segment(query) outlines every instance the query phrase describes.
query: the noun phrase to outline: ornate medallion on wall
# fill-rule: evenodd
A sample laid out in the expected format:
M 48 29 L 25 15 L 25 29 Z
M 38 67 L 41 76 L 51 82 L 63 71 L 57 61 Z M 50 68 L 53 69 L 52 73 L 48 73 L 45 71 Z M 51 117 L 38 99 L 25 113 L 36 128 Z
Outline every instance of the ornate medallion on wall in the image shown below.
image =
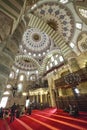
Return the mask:
M 37 79 L 37 75 L 36 74 L 32 74 L 29 76 L 29 80 L 34 81 L 38 80 Z
M 87 32 L 82 32 L 79 36 L 77 40 L 78 47 L 81 52 L 87 51 Z

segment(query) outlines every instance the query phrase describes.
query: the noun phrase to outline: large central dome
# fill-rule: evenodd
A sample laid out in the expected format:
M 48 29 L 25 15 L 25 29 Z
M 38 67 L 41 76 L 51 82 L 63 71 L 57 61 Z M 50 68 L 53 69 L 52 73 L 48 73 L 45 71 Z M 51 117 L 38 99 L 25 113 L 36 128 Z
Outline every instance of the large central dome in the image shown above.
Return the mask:
M 43 32 L 38 29 L 32 28 L 28 29 L 27 29 L 24 34 L 23 37 L 23 45 L 32 52 L 38 53 L 47 49 L 50 44 L 50 42 L 49 38 L 47 34 Z
M 66 6 L 58 2 L 53 2 L 55 1 L 51 2 L 49 2 L 51 1 L 47 2 L 43 4 L 43 2 L 40 6 L 39 4 L 37 9 L 36 7 L 32 12 L 32 13 L 40 18 L 43 18 L 41 19 L 45 22 L 52 28 L 56 31 L 58 31 L 64 38 L 67 43 L 70 42 L 73 36 L 74 32 L 74 25 L 75 27 L 74 22 L 74 18 L 69 8 Z

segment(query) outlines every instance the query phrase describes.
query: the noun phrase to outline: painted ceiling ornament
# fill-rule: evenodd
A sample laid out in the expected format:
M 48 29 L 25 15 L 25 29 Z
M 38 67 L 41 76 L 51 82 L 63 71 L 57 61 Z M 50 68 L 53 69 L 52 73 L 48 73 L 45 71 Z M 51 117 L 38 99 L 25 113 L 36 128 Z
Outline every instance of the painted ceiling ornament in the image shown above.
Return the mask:
M 29 51 L 35 53 L 39 53 L 45 51 L 43 50 L 47 50 L 48 46 L 50 46 L 50 42 L 49 38 L 47 34 L 43 32 L 38 29 L 34 28 L 29 28 L 31 29 L 27 29 L 24 34 L 23 37 L 23 45 L 27 48 L 28 48 Z
M 38 62 L 32 58 L 28 57 L 24 55 L 20 56 L 22 55 L 16 57 L 15 66 L 16 67 L 22 70 L 28 71 L 37 70 L 39 66 Z
M 53 19 L 49 19 L 47 22 L 47 24 L 51 27 L 52 27 L 56 32 L 59 27 L 57 21 L 56 21 Z
M 63 36 L 67 43 L 70 42 L 73 36 L 74 32 L 74 18 L 72 14 L 72 13 L 69 8 L 62 4 L 58 2 L 49 2 L 51 1 L 47 2 L 46 0 L 46 3 L 44 2 L 32 11 L 33 14 L 41 18 L 42 18 L 43 21 L 49 24 L 50 28 L 51 27 L 56 31 L 61 32 L 59 33 Z

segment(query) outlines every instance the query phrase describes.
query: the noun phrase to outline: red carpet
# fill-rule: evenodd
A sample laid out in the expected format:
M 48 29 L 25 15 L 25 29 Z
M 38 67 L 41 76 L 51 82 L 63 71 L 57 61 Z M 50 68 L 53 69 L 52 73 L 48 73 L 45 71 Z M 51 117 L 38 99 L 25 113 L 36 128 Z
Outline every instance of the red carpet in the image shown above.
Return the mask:
M 4 120 L 0 120 L 0 130 L 87 130 L 87 113 L 82 113 L 82 111 L 78 117 L 73 117 L 69 115 L 69 114 L 62 111 L 63 110 L 58 110 L 54 108 L 48 108 L 50 109 L 40 110 L 42 111 L 38 110 L 33 110 L 31 115 L 25 115 L 21 116 L 18 120 L 17 117 L 14 122 L 10 123 L 9 124 L 9 119 Z M 8 126 L 7 124 L 8 122 Z

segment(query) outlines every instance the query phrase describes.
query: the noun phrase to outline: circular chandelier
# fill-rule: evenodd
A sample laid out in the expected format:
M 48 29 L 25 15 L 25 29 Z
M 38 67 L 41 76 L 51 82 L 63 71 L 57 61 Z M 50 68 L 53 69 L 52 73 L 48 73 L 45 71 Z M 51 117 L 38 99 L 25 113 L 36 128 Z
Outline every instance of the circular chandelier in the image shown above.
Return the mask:
M 75 85 L 79 84 L 79 83 L 81 80 L 80 76 L 78 75 L 80 74 L 75 73 L 77 74 L 71 73 L 69 74 L 64 77 L 65 81 L 68 85 L 73 85 L 71 86 Z

